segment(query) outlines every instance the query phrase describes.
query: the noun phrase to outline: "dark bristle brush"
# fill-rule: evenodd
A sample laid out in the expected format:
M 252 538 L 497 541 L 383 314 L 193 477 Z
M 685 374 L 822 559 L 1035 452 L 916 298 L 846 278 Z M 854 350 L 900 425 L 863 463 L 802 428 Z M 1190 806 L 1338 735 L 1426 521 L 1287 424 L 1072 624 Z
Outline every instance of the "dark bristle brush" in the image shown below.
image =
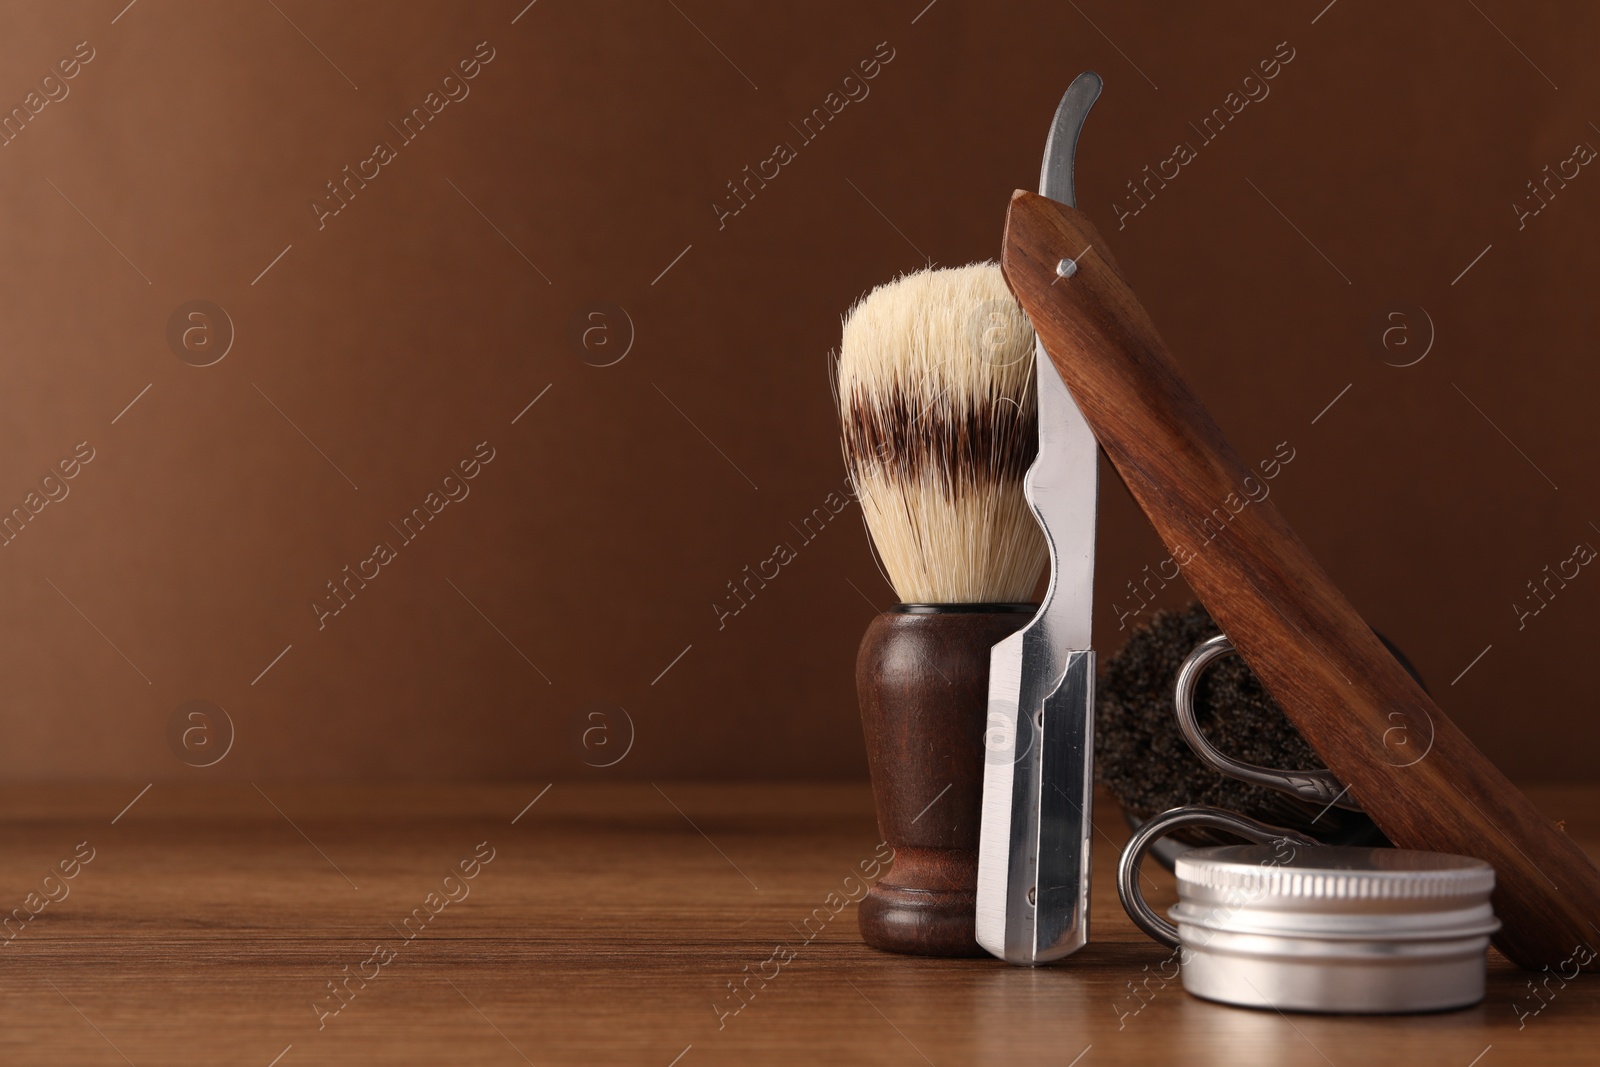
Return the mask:
M 1174 713 L 1174 687 L 1181 665 L 1198 644 L 1222 632 L 1202 605 L 1193 602 L 1182 612 L 1158 612 L 1146 623 L 1134 628 L 1122 650 L 1108 660 L 1097 685 L 1096 732 L 1096 780 L 1114 795 L 1131 825 L 1177 806 L 1204 805 L 1231 810 L 1263 822 L 1301 832 L 1327 843 L 1376 846 L 1388 843 L 1369 817 L 1341 807 L 1313 804 L 1224 774 L 1201 761 L 1184 739 Z M 1195 702 L 1197 719 L 1208 739 L 1239 761 L 1274 768 L 1323 769 L 1321 760 L 1241 658 L 1229 656 L 1208 669 L 1199 684 Z M 1232 839 L 1200 829 L 1174 831 L 1169 837 L 1190 846 L 1234 843 Z M 1157 846 L 1153 854 L 1168 866 L 1175 851 Z M 1409 671 L 1409 662 L 1389 645 Z

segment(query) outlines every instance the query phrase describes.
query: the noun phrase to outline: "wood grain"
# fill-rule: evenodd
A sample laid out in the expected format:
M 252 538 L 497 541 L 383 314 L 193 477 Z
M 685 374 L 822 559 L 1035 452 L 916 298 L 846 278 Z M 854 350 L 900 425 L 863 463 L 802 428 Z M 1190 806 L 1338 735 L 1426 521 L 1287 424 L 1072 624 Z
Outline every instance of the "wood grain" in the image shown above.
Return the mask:
M 1492 862 L 1499 878 L 1493 904 L 1505 925 L 1495 944 L 1525 968 L 1555 967 L 1582 944 L 1600 936 L 1590 922 L 1600 916 L 1600 872 L 1556 826 L 1539 814 L 1402 668 L 1299 540 L 1259 487 L 1261 477 L 1241 460 L 1187 382 L 1110 255 L 1108 244 L 1080 212 L 1021 190 L 1011 198 L 1003 257 L 1005 274 L 1109 458 L 1178 562 L 1187 581 L 1303 735 L 1396 845 L 1476 856 Z M 1055 268 L 1066 257 L 1079 263 L 1072 278 L 1060 279 Z
M 986 960 L 945 960 L 878 953 L 861 943 L 849 904 L 809 940 L 796 930 L 874 852 L 879 838 L 866 785 L 556 785 L 512 825 L 545 784 L 487 788 L 295 788 L 262 784 L 276 809 L 251 787 L 181 788 L 160 782 L 114 825 L 110 821 L 143 786 L 0 790 L 0 901 L 15 908 L 57 861 L 86 839 L 97 851 L 62 902 L 50 904 L 3 950 L 0 1061 L 8 1065 L 238 1064 L 252 1067 L 342 1064 L 632 1065 L 694 1067 L 759 1063 L 924 1065 L 1043 1063 L 1220 1065 L 1294 1063 L 1467 1065 L 1493 1045 L 1478 1067 L 1519 1062 L 1554 1067 L 1592 1063 L 1600 982 L 1548 980 L 1536 999 L 1526 976 L 1492 953 L 1487 1001 L 1459 1012 L 1400 1018 L 1288 1016 L 1201 1003 L 1159 977 L 1169 953 L 1134 930 L 1119 908 L 1110 875 L 1124 834 L 1110 798 L 1098 798 L 1091 945 L 1062 965 L 1029 971 Z M 311 1003 L 347 962 L 355 969 L 378 943 L 395 947 L 397 924 L 478 841 L 497 850 L 464 901 L 450 905 L 321 1031 Z M 713 1005 L 781 945 L 795 958 L 720 1027 Z M 1600 789 L 1551 793 L 1549 811 L 1600 847 Z M 1150 864 L 1150 898 L 1170 902 L 1170 881 Z

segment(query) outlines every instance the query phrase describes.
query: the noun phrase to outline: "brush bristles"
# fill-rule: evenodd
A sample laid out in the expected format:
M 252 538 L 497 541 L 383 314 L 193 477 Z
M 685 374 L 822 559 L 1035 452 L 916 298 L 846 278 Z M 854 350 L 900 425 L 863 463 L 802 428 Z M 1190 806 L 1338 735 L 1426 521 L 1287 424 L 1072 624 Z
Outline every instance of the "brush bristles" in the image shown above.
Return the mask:
M 991 603 L 1029 600 L 1047 558 L 1043 536 L 1022 494 L 1022 480 L 1038 449 L 1032 328 L 994 263 L 920 271 L 873 290 L 846 315 L 836 377 L 845 458 L 871 537 L 897 594 L 904 603 Z

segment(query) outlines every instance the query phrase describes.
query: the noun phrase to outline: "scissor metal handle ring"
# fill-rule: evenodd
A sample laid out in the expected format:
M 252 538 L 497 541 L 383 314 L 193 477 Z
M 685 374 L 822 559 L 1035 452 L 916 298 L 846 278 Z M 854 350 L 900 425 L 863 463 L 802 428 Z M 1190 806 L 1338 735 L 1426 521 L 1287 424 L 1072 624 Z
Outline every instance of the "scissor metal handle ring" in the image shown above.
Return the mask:
M 1287 770 L 1263 767 L 1236 760 L 1212 745 L 1201 732 L 1195 716 L 1194 699 L 1199 680 L 1205 669 L 1216 660 L 1236 650 L 1225 634 L 1219 634 L 1196 646 L 1183 663 L 1177 677 L 1174 700 L 1178 724 L 1189 746 L 1201 760 L 1214 769 L 1233 778 L 1284 793 L 1310 803 L 1332 806 L 1358 812 L 1363 810 L 1349 794 L 1348 788 L 1329 770 Z
M 1140 867 L 1145 854 L 1156 841 L 1169 832 L 1187 827 L 1199 826 L 1226 831 L 1263 846 L 1286 842 L 1293 846 L 1317 846 L 1314 839 L 1286 829 L 1271 826 L 1226 810 L 1202 806 L 1190 806 L 1171 809 L 1150 819 L 1135 832 L 1121 853 L 1117 878 L 1120 901 L 1131 920 L 1154 940 L 1174 948 L 1180 947 L 1181 941 L 1177 928 L 1154 911 L 1139 890 Z

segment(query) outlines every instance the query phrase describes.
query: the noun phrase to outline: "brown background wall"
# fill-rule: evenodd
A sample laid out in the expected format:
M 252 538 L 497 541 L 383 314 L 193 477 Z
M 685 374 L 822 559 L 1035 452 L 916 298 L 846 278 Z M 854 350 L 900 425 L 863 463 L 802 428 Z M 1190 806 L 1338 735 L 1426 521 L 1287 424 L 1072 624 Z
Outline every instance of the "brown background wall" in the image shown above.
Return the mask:
M 1069 79 L 1092 66 L 1108 84 L 1080 147 L 1079 194 L 1222 425 L 1248 460 L 1288 440 L 1297 457 L 1273 485 L 1276 501 L 1372 622 L 1408 650 L 1450 713 L 1517 777 L 1592 778 L 1597 726 L 1590 668 L 1600 579 L 1584 572 L 1520 632 L 1512 605 L 1544 567 L 1599 539 L 1593 304 L 1600 180 L 1586 168 L 1520 233 L 1512 205 L 1541 170 L 1600 140 L 1591 6 L 1304 0 L 1286 4 L 840 3 L 357 3 L 88 1 L 0 8 L 0 107 L 13 108 L 81 40 L 95 56 L 0 154 L 0 504 L 15 506 L 83 440 L 95 457 L 0 555 L 0 772 L 12 778 L 860 776 L 865 768 L 850 676 L 855 645 L 874 608 L 890 604 L 853 506 L 806 545 L 793 527 L 842 482 L 824 365 L 850 300 L 903 270 L 995 256 L 1008 192 L 1034 184 L 1049 116 Z M 484 440 L 495 459 L 322 630 L 310 605 L 346 564 L 353 566 Z M 1123 489 L 1108 475 L 1101 503 L 1098 644 L 1114 650 L 1128 581 L 1166 556 Z M 450 72 L 486 40 L 494 59 L 322 229 L 310 204 Z M 179 360 L 168 340 L 168 317 L 192 298 L 224 308 L 235 336 L 224 359 L 203 369 Z M 1295 57 L 1213 144 L 1190 129 L 1285 40 Z M 624 308 L 636 338 L 621 363 L 589 366 L 572 328 L 597 301 Z M 883 41 L 894 57 L 811 145 L 790 129 Z M 720 230 L 712 204 L 778 141 L 796 142 L 799 157 Z M 786 540 L 799 555 L 746 609 L 717 626 L 725 584 Z M 1199 155 L 1119 232 L 1113 203 L 1183 140 Z M 237 731 L 226 757 L 205 771 L 226 729 L 169 744 L 174 709 L 194 699 L 224 707 Z M 1408 306 L 1411 347 L 1384 349 L 1375 322 Z M 613 308 L 608 323 L 615 353 L 629 329 Z

